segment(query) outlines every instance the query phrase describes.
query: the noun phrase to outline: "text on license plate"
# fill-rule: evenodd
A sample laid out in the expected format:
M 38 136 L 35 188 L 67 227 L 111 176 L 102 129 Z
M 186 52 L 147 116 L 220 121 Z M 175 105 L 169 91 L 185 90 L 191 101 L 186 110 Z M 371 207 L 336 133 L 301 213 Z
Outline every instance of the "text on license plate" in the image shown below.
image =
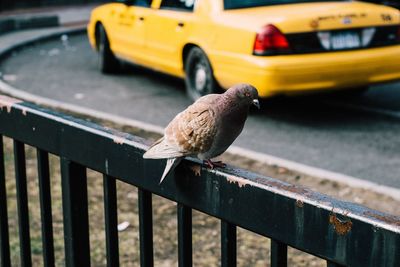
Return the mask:
M 331 35 L 331 45 L 332 49 L 336 50 L 345 49 L 357 48 L 361 46 L 361 42 L 360 37 L 357 33 L 351 32 L 345 32 L 343 33 L 335 33 Z

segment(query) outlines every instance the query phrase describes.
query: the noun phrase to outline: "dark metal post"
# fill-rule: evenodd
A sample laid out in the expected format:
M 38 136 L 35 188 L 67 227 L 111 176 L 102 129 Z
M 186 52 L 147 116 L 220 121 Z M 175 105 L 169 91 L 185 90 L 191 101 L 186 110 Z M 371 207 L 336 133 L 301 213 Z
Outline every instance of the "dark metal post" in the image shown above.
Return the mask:
M 90 266 L 89 226 L 88 219 L 88 209 L 87 186 L 86 168 L 65 158 L 61 158 L 62 191 L 63 206 L 64 224 L 65 251 L 66 265 L 68 267 Z
M 227 222 L 222 220 L 221 223 L 221 266 L 224 267 L 229 267 L 236 266 L 237 260 L 237 241 L 236 226 Z
M 154 266 L 153 249 L 153 236 L 152 213 L 152 196 L 151 192 L 139 188 L 138 191 L 139 213 L 139 224 L 140 246 L 140 262 L 142 267 L 150 267 Z
M 9 237 L 8 220 L 7 201 L 7 197 L 5 177 L 5 168 L 4 163 L 5 159 L 4 157 L 3 142 L 3 138 L 0 134 L 0 266 L 5 267 L 11 267 L 10 256 Z
M 106 175 L 103 176 L 104 198 L 105 224 L 106 243 L 107 259 L 107 267 L 119 267 L 119 250 L 118 233 L 117 229 L 118 225 L 117 202 L 116 183 L 116 178 Z
M 271 239 L 271 267 L 286 267 L 287 265 L 287 245 L 277 241 Z
M 344 267 L 344 265 L 342 265 L 329 261 L 327 261 L 327 267 Z
M 192 260 L 192 209 L 183 205 L 178 202 L 178 258 L 179 266 L 184 267 L 188 267 L 193 265 Z
M 50 267 L 55 265 L 54 254 L 53 232 L 52 219 L 51 191 L 50 181 L 49 166 L 49 160 L 48 153 L 37 148 L 38 173 L 39 183 L 39 191 L 41 212 L 42 230 L 43 259 L 45 267 Z
M 30 235 L 29 220 L 29 214 L 27 192 L 27 185 L 26 168 L 25 155 L 24 144 L 14 139 L 14 155 L 15 167 L 17 199 L 19 226 L 20 252 L 21 266 L 25 267 L 32 266 L 31 255 Z

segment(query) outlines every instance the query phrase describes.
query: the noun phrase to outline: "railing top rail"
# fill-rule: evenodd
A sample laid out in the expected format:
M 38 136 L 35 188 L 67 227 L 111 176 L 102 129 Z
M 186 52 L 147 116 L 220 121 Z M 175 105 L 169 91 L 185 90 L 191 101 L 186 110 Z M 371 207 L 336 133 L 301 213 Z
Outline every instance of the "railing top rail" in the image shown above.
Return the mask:
M 288 183 L 229 166 L 223 170 L 207 170 L 202 168 L 199 161 L 189 158 L 176 168 L 172 177 L 168 177 L 162 185 L 158 184 L 165 162 L 160 160 L 144 160 L 142 156 L 149 143 L 144 139 L 40 107 L 26 102 L 0 95 L 0 134 L 4 135 L 70 160 L 128 183 L 206 213 L 267 237 L 272 238 L 309 253 L 344 265 L 361 266 L 371 266 L 378 261 L 385 266 L 400 266 L 400 217 L 390 215 L 352 203 L 341 201 L 300 186 Z

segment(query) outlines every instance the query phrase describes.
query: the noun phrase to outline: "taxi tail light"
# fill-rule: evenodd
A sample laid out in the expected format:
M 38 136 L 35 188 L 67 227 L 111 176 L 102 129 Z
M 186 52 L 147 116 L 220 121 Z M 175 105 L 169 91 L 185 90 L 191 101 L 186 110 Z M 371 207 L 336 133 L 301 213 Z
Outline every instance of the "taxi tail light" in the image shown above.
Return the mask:
M 283 33 L 275 26 L 270 23 L 262 28 L 260 32 L 257 33 L 256 38 L 254 43 L 254 47 L 253 51 L 254 55 L 266 55 L 285 54 L 290 53 L 290 47 L 287 39 Z

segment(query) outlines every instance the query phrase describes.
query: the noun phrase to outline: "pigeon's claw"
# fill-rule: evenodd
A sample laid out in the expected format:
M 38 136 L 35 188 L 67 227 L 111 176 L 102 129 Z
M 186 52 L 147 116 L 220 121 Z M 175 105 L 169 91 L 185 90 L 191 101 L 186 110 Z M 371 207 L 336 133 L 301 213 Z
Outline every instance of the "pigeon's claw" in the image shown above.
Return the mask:
M 209 159 L 205 160 L 204 159 L 204 164 L 207 168 L 212 169 L 216 168 L 214 167 L 221 168 L 225 168 L 226 166 L 226 164 L 221 161 L 216 161 L 214 162 Z

